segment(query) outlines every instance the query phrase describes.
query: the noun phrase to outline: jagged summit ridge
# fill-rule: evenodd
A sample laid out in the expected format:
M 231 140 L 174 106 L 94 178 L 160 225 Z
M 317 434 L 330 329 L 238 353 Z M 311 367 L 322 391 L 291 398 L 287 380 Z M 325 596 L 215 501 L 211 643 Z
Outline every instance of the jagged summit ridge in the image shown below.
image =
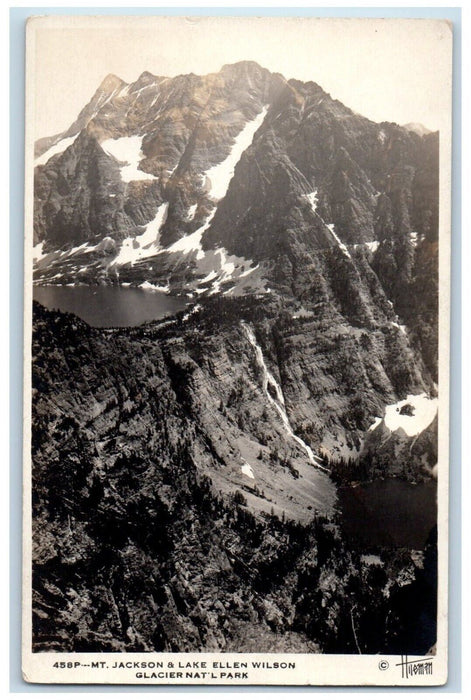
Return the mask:
M 110 73 L 103 79 L 96 93 L 106 93 L 109 95 L 118 88 L 124 87 L 127 83 L 119 77 L 114 74 Z
M 420 136 L 393 123 L 375 124 L 334 100 L 315 82 L 288 81 L 250 61 L 229 65 L 207 76 L 185 75 L 169 78 L 145 72 L 129 85 L 116 76 L 107 76 L 72 126 L 39 157 L 35 180 L 35 279 L 44 283 L 149 285 L 191 295 L 265 293 L 269 290 L 335 308 L 351 322 L 370 325 L 382 318 L 398 325 L 421 326 L 410 303 L 411 285 L 433 287 L 436 271 L 436 242 L 438 234 L 438 134 Z M 434 350 L 424 350 L 429 368 L 436 365 Z

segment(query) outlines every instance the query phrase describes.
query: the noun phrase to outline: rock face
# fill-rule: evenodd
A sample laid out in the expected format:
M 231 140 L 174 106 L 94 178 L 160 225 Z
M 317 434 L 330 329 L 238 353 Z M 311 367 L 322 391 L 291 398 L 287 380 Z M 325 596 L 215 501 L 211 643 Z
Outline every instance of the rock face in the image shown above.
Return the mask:
M 224 67 L 220 73 L 202 78 L 192 75 L 168 79 L 143 73 L 135 83 L 128 85 L 109 75 L 68 131 L 54 139 L 59 143 L 75 137 L 74 143 L 39 167 L 37 174 L 37 208 L 44 226 L 37 229 L 38 240 L 46 240 L 49 247 L 65 242 L 57 229 L 68 228 L 71 214 L 67 194 L 59 186 L 64 169 L 72 170 L 83 178 L 75 188 L 74 215 L 80 211 L 89 224 L 79 232 L 74 229 L 68 233 L 68 244 L 76 244 L 101 237 L 102 233 L 91 216 L 88 195 L 99 184 L 103 183 L 105 200 L 117 214 L 110 226 L 118 240 L 132 233 L 127 216 L 135 226 L 142 226 L 154 217 L 158 206 L 165 199 L 169 204 L 167 221 L 162 231 L 162 243 L 171 243 L 203 221 L 207 196 L 200 176 L 212 166 L 217 165 L 229 155 L 234 140 L 246 124 L 256 118 L 265 104 L 272 100 L 281 80 L 252 63 Z M 93 177 L 93 172 L 98 164 L 93 159 L 93 149 L 98 153 L 116 153 L 108 165 L 109 173 Z M 122 170 L 119 178 L 118 161 L 133 158 L 137 170 L 130 180 Z M 200 210 L 193 217 L 190 227 L 188 209 L 196 204 Z M 46 157 L 38 150 L 40 162 Z M 141 201 L 149 199 L 147 207 Z
M 432 564 L 426 569 L 403 549 L 382 547 L 380 556 L 364 557 L 361 550 L 344 540 L 333 513 L 334 491 L 329 477 L 310 463 L 304 446 L 292 436 L 299 428 L 287 406 L 293 429 L 291 436 L 275 405 L 278 373 L 263 344 L 272 373 L 270 402 L 248 326 L 262 340 L 267 326 L 266 310 L 251 303 L 236 309 L 233 301 L 216 302 L 185 320 L 181 313 L 172 323 L 152 323 L 133 330 L 111 331 L 92 329 L 72 315 L 34 308 L 33 423 L 33 634 L 35 651 L 195 651 L 359 653 L 396 651 L 398 635 L 410 621 L 407 597 L 416 596 L 414 612 L 424 619 L 409 636 L 404 647 L 411 653 L 425 653 L 434 638 L 433 547 L 429 547 Z
M 375 653 L 392 649 L 401 614 L 388 615 L 388 596 L 400 571 L 420 593 L 418 568 L 395 553 L 382 552 L 384 572 L 373 568 L 342 543 L 335 514 L 335 488 L 326 471 L 340 482 L 395 475 L 414 481 L 429 477 L 436 463 L 436 418 L 416 433 L 406 427 L 436 395 L 438 319 L 438 135 L 388 123 L 376 124 L 352 112 L 311 82 L 289 81 L 247 61 L 209 75 L 166 78 L 144 73 L 131 85 L 109 75 L 67 132 L 37 142 L 35 178 L 35 279 L 37 283 L 154 285 L 198 301 L 170 320 L 128 330 L 93 330 L 76 318 L 35 307 L 33 441 L 36 537 L 36 637 L 38 649 L 172 650 L 358 651 L 351 633 L 354 615 L 366 650 Z M 367 621 L 371 595 L 377 604 L 377 629 Z M 388 417 L 392 406 L 401 414 L 398 425 Z M 101 613 L 95 620 L 90 611 L 101 605 Z
M 394 124 L 376 124 L 350 111 L 314 83 L 302 83 L 275 75 L 248 61 L 223 68 L 220 73 L 201 77 L 190 75 L 167 79 L 145 73 L 129 86 L 109 75 L 67 132 L 37 144 L 35 243 L 43 242 L 43 253 L 62 250 L 61 260 L 51 257 L 38 266 L 37 279 L 76 282 L 79 267 L 83 281 L 115 281 L 118 271 L 121 281 L 144 282 L 150 276 L 168 278 L 184 252 L 222 247 L 230 254 L 274 268 L 307 255 L 316 255 L 344 243 L 352 256 L 352 246 L 376 248 L 372 265 L 395 303 L 408 294 L 415 259 L 423 246 L 437 240 L 438 212 L 438 134 L 420 135 Z M 88 241 L 90 248 L 107 235 L 119 246 L 124 239 L 135 239 L 154 220 L 161 205 L 166 204 L 166 215 L 154 237 L 160 256 L 151 248 L 139 251 L 147 263 L 131 269 L 140 255 L 120 260 L 109 256 L 95 269 L 96 251 L 88 250 L 88 258 L 73 266 L 77 253 L 69 250 Z M 296 283 L 296 271 L 286 272 L 290 284 Z M 388 275 L 398 289 L 388 289 Z
M 376 124 L 350 111 L 315 84 L 289 81 L 250 62 L 241 62 L 204 77 L 192 75 L 164 78 L 145 73 L 129 86 L 109 75 L 73 124 L 65 133 L 38 143 L 35 192 L 36 279 L 43 283 L 153 283 L 179 293 L 264 291 L 267 287 L 308 302 L 333 304 L 360 325 L 390 303 L 386 318 L 403 322 L 435 381 L 437 374 L 436 348 L 438 199 L 438 134 L 418 134 L 395 124 Z

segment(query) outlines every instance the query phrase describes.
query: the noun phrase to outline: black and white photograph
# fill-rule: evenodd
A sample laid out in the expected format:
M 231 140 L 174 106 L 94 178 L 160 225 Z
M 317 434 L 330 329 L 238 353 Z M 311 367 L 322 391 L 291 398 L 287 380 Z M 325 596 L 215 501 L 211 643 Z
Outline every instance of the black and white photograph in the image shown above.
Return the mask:
M 218 17 L 30 17 L 27 29 L 26 146 L 23 667 L 25 679 L 33 682 L 250 685 L 440 685 L 447 679 L 448 380 L 452 25 L 445 20 Z

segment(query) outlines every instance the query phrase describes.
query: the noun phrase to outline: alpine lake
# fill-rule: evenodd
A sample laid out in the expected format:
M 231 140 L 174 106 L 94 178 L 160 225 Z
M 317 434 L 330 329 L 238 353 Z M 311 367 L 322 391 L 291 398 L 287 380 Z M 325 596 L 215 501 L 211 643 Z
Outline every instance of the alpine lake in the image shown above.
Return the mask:
M 100 328 L 121 327 L 133 327 L 149 321 L 158 320 L 183 310 L 188 303 L 188 298 L 169 295 L 162 291 L 120 286 L 72 286 L 46 285 L 33 287 L 33 298 L 47 308 L 75 314 L 91 326 Z
M 347 536 L 365 547 L 387 546 L 412 548 L 422 550 L 436 521 L 437 513 L 435 480 L 412 484 L 397 479 L 389 478 L 362 484 L 338 487 L 338 508 L 342 529 Z M 47 308 L 75 314 L 91 326 L 100 328 L 133 327 L 143 323 L 164 318 L 184 309 L 188 303 L 188 298 L 169 295 L 162 291 L 120 286 L 50 286 L 33 286 L 33 298 Z

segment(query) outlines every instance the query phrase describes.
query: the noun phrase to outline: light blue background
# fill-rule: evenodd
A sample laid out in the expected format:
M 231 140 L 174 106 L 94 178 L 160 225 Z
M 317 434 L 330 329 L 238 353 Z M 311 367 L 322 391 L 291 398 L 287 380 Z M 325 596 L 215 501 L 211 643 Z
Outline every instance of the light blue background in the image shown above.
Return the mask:
M 24 132 L 25 20 L 32 15 L 179 15 L 366 17 L 443 18 L 451 20 L 454 25 L 454 42 L 452 230 L 451 391 L 450 418 L 450 527 L 449 680 L 446 686 L 432 689 L 402 688 L 408 692 L 460 692 L 461 688 L 461 379 L 461 98 L 461 8 L 318 8 L 271 8 L 263 7 L 243 8 L 237 7 L 203 8 L 191 7 L 172 8 L 24 7 L 10 9 L 10 288 L 10 374 L 11 384 L 10 405 L 11 427 L 10 500 L 11 504 L 10 621 L 10 692 L 164 692 L 221 692 L 221 687 L 113 686 L 28 685 L 21 678 L 21 537 L 22 449 L 22 366 L 23 344 L 23 264 Z M 296 688 L 296 692 L 344 692 L 346 688 Z M 350 688 L 350 692 L 388 692 L 388 689 L 368 688 Z M 246 687 L 244 692 L 266 692 L 266 687 Z M 224 692 L 240 692 L 242 688 L 224 688 Z M 287 687 L 269 689 L 273 692 L 286 692 Z

